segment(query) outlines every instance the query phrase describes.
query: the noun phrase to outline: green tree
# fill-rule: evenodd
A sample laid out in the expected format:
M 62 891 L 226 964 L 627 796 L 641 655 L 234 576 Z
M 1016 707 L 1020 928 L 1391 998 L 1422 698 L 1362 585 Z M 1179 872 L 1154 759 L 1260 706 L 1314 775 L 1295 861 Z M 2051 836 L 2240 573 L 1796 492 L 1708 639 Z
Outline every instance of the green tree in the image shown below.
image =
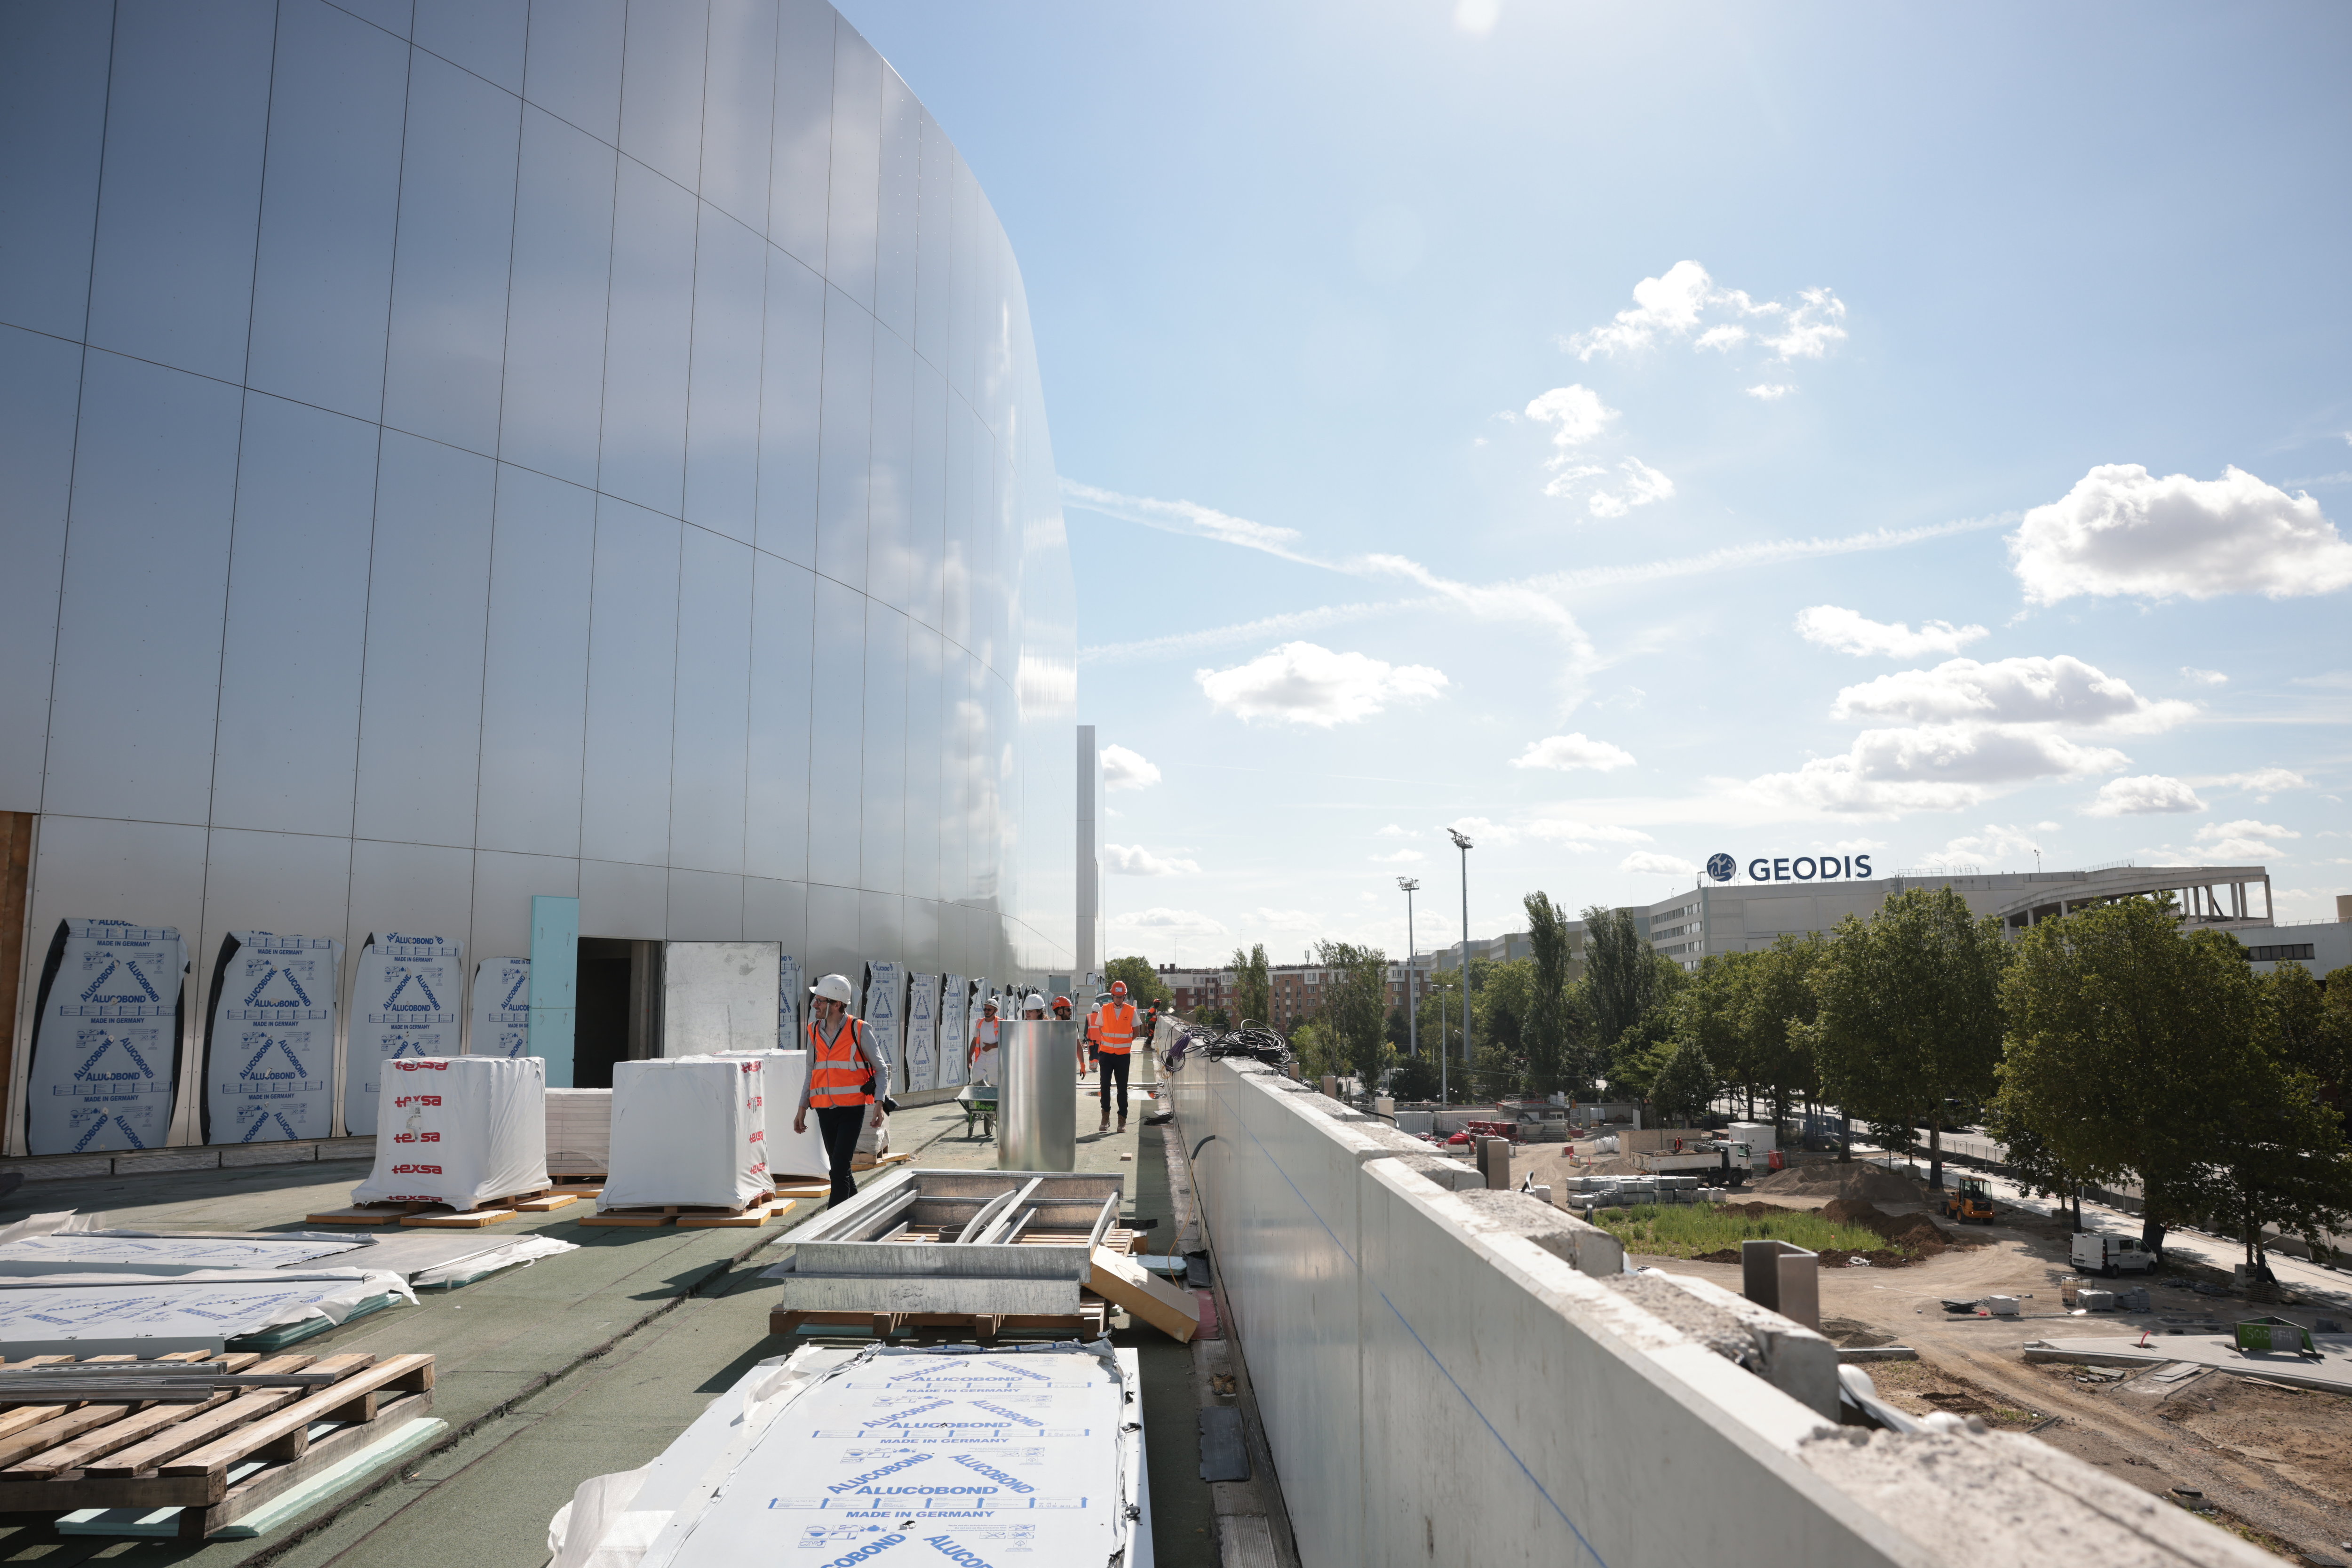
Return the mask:
M 2315 1254 L 2327 1247 L 2326 1233 L 2341 1228 L 2352 1215 L 2352 1160 L 2347 1159 L 2342 1116 L 2324 1099 L 2327 1087 L 2341 1071 L 2345 1045 L 2318 983 L 2298 963 L 2282 963 L 2267 976 L 2251 977 L 2257 1003 L 2252 1033 L 2232 1080 L 2232 1100 L 2218 1107 L 2211 1131 L 2219 1211 L 2242 1238 L 2250 1266 L 2266 1267 L 2265 1227 L 2300 1234 Z
M 1929 1126 L 1930 1186 L 1942 1186 L 1941 1123 L 1947 1098 L 1981 1099 L 1993 1089 L 2003 1041 L 2000 982 L 2006 954 L 1998 920 L 1974 918 L 1958 891 L 1944 886 L 1895 893 L 1866 923 L 1848 915 L 1812 974 L 1819 1003 L 1818 1047 L 1823 1087 L 1850 1115 L 1875 1124 L 1903 1121 Z
M 1639 932 L 1631 911 L 1594 906 L 1585 909 L 1587 988 L 1597 1033 L 1603 1043 L 1612 1047 L 1654 1007 L 1659 998 L 1659 956 Z
M 1705 1049 L 1696 1039 L 1686 1035 L 1672 1043 L 1652 1086 L 1651 1097 L 1664 1124 L 1688 1126 L 1704 1115 L 1719 1085 Z
M 1264 944 L 1258 943 L 1246 952 L 1236 947 L 1229 963 L 1234 974 L 1234 994 L 1235 1010 L 1241 1020 L 1265 1024 L 1269 1022 L 1271 1008 L 1270 965 Z
M 1706 954 L 1692 973 L 1674 1011 L 1675 1042 L 1695 1044 L 1717 1077 L 1746 1085 L 1751 1113 L 1756 1085 L 1748 1047 L 1747 996 L 1758 953 Z
M 1433 1055 L 1425 1050 L 1420 1057 L 1408 1058 L 1401 1062 L 1390 1078 L 1388 1090 L 1398 1101 L 1434 1101 L 1438 1096 L 1440 1081 L 1438 1066 Z
M 1994 1117 L 2000 1128 L 2033 1138 L 2041 1174 L 2058 1186 L 2116 1183 L 2137 1174 L 2144 1196 L 2144 1238 L 2158 1250 L 2167 1226 L 2210 1212 L 2215 1202 L 2210 1131 L 2229 1102 L 2256 1026 L 2257 995 L 2240 946 L 2222 932 L 2183 932 L 2170 901 L 2132 897 L 2032 925 L 2018 938 L 2000 989 L 2007 1025 Z
M 1172 995 L 1148 959 L 1138 954 L 1112 959 L 1106 969 L 1106 987 L 1109 982 L 1124 981 L 1128 987 L 1128 1000 L 1139 1009 L 1156 1005 L 1165 1008 L 1172 1002 Z
M 1332 1038 L 1332 1051 L 1370 1091 L 1377 1092 L 1391 1055 L 1386 1036 L 1388 961 L 1383 950 L 1345 942 L 1319 942 L 1317 948 L 1318 963 L 1327 971 L 1320 1003 L 1320 1020 Z
M 1536 966 L 1529 958 L 1497 963 L 1481 959 L 1473 960 L 1469 970 L 1473 1005 L 1474 1041 L 1481 1048 L 1490 1045 L 1498 1047 L 1516 1058 L 1525 1058 L 1528 1025 L 1536 1005 Z M 1454 1032 L 1458 1042 L 1459 1024 L 1457 1017 Z
M 1521 1045 L 1527 1060 L 1528 1087 L 1538 1096 L 1577 1087 L 1579 1063 L 1575 1059 L 1575 1008 L 1569 991 L 1571 953 L 1568 918 L 1542 891 L 1534 891 L 1524 896 L 1532 952 L 1528 1011 L 1521 1030 Z
M 1770 947 L 1752 954 L 1742 995 L 1743 1016 L 1740 1031 L 1747 1046 L 1746 1066 L 1769 1094 L 1776 1127 L 1788 1124 L 1790 1100 L 1818 1090 L 1818 1070 L 1813 1049 L 1819 999 L 1811 981 L 1829 945 L 1819 933 L 1782 934 Z

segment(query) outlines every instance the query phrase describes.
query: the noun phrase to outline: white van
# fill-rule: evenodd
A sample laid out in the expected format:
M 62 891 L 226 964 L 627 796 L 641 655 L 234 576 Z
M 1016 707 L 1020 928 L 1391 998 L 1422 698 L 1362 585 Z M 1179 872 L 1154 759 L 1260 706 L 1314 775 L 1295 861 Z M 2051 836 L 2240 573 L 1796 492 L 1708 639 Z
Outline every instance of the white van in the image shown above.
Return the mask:
M 2080 1231 L 2072 1237 L 2071 1261 L 2076 1268 L 2111 1277 L 2123 1273 L 2152 1271 L 2157 1267 L 2157 1256 L 2144 1247 L 2138 1238 Z

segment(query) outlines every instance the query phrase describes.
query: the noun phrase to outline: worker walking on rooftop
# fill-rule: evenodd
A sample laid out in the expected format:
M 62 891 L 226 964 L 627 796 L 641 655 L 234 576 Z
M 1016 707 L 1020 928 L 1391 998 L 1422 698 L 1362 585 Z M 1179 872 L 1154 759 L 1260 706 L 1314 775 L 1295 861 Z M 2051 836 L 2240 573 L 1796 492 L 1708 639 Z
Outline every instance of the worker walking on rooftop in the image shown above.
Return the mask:
M 816 1109 L 821 1137 L 826 1152 L 831 1185 L 828 1207 L 840 1205 L 856 1193 L 851 1169 L 861 1131 L 870 1113 L 871 1125 L 878 1130 L 884 1125 L 884 1110 L 874 1091 L 886 1069 L 866 1037 L 862 1023 L 846 1016 L 854 993 L 845 976 L 829 973 L 810 987 L 813 1015 L 805 1031 L 812 1061 L 793 1121 L 793 1132 L 804 1134 L 809 1109 Z
M 1127 999 L 1127 986 L 1123 981 L 1113 982 L 1109 997 L 1095 1012 L 1101 1113 L 1100 1131 L 1111 1131 L 1112 1085 L 1117 1084 L 1118 1131 L 1123 1132 L 1128 1117 L 1129 1066 L 1138 1017 L 1136 1009 Z
M 968 1060 L 968 1081 L 974 1086 L 995 1086 L 1001 1028 L 999 1001 L 992 995 L 983 1002 L 982 1017 L 975 1023 Z

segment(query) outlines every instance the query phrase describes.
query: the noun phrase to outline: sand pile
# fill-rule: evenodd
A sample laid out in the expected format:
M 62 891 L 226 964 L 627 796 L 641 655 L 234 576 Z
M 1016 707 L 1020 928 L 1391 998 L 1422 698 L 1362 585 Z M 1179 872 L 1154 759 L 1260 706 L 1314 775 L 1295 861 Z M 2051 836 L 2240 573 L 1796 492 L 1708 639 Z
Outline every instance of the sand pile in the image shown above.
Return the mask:
M 1879 1166 L 1857 1163 L 1822 1162 L 1798 1164 L 1753 1182 L 1754 1190 L 1785 1196 L 1857 1200 L 1873 1204 L 1892 1203 L 1926 1204 L 1930 1200 L 1924 1181 Z

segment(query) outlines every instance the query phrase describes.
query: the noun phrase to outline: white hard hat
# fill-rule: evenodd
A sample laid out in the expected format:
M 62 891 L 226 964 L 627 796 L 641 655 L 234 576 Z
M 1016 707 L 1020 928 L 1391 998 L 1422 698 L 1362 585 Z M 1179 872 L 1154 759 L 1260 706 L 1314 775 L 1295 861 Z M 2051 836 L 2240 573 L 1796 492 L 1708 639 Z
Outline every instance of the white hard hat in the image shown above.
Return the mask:
M 983 1003 L 983 1010 L 988 1011 L 998 1011 L 1000 1007 L 999 1000 L 994 996 L 988 996 Z
M 848 980 L 840 973 L 829 973 L 823 976 L 809 988 L 812 995 L 818 998 L 833 1000 L 847 1005 L 854 1001 L 854 991 Z

